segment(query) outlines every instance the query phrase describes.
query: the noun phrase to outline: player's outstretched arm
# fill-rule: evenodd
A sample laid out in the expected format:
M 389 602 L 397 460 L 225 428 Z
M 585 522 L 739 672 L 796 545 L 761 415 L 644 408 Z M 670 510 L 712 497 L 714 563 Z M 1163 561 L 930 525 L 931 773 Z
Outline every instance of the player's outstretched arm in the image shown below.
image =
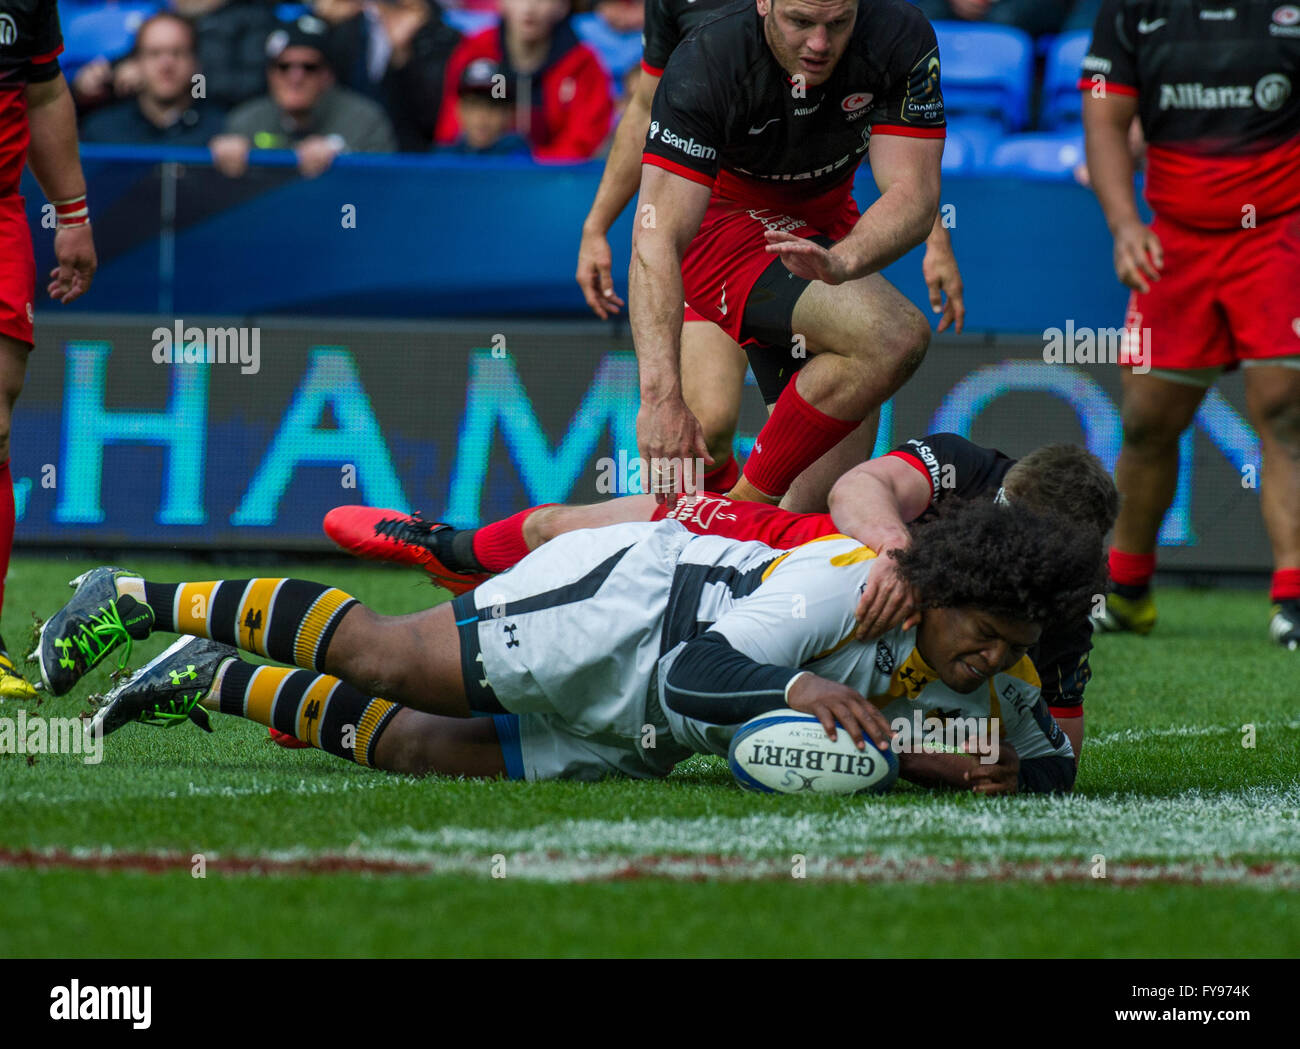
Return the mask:
M 624 303 L 615 292 L 612 276 L 612 256 L 607 237 L 608 231 L 637 192 L 641 177 L 640 160 L 650 120 L 651 105 L 660 77 L 643 72 L 620 120 L 596 195 L 582 228 L 576 278 L 588 305 L 601 320 L 617 314 Z
M 86 184 L 80 163 L 76 127 L 75 106 L 62 73 L 49 80 L 29 83 L 25 89 L 30 133 L 28 164 L 47 199 L 60 211 L 59 224 L 55 237 L 56 268 L 51 271 L 48 291 L 52 298 L 64 303 L 72 302 L 88 290 L 98 267 L 90 225 L 85 213 Z
M 684 401 L 681 381 L 680 342 L 683 312 L 681 261 L 706 212 L 711 186 L 682 177 L 655 165 L 643 164 L 629 275 L 630 318 L 639 371 L 641 404 L 637 424 L 640 455 L 650 465 L 654 494 L 663 502 L 668 492 L 681 490 L 681 470 L 671 487 L 655 479 L 656 464 L 683 463 L 699 458 L 712 463 L 701 426 Z
M 842 476 L 833 487 L 829 496 L 829 509 L 837 529 L 863 543 L 882 556 L 868 578 L 857 605 L 857 637 L 861 640 L 871 640 L 916 616 L 913 595 L 896 572 L 894 560 L 886 556 L 887 550 L 908 547 L 911 538 L 905 524 L 921 514 L 929 504 L 931 496 L 930 482 L 915 468 L 896 456 L 883 456 L 861 464 Z

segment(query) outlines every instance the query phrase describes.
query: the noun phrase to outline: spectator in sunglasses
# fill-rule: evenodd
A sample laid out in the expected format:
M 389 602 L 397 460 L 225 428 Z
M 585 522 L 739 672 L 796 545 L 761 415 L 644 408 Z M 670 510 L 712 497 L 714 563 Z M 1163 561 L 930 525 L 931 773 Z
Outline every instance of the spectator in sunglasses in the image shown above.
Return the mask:
M 394 152 L 398 146 L 390 121 L 378 104 L 337 84 L 325 57 L 326 25 L 308 14 L 274 31 L 267 40 L 269 94 L 245 103 L 230 114 L 224 132 L 209 143 L 215 166 L 230 178 L 245 173 L 251 149 L 291 149 L 297 154 L 299 171 L 308 178 L 324 173 L 341 152 Z

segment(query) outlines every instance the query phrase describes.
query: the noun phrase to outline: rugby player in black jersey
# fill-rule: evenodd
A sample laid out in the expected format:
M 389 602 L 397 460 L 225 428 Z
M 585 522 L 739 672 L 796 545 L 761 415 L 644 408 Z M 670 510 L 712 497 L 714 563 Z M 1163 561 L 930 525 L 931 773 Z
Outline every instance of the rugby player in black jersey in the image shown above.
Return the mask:
M 927 238 L 937 217 L 944 122 L 935 34 L 922 15 L 901 0 L 762 0 L 753 8 L 737 3 L 701 25 L 671 54 L 655 96 L 645 148 L 629 282 L 632 327 L 641 371 L 639 447 L 652 466 L 708 455 L 701 427 L 683 400 L 679 358 L 683 302 L 751 349 L 751 367 L 772 411 L 733 495 L 775 503 L 800 473 L 857 428 L 919 365 L 930 335 L 925 319 L 877 271 Z M 851 195 L 854 170 L 868 152 L 882 197 L 860 218 Z
M 641 74 L 617 129 L 597 194 L 583 225 L 576 278 L 590 307 L 602 319 L 617 313 L 624 304 L 614 289 L 608 231 L 635 195 L 640 181 L 640 159 L 650 122 L 651 102 L 669 56 L 689 33 L 724 8 L 737 5 L 737 0 L 646 0 Z M 705 491 L 728 492 L 740 476 L 732 448 L 747 365 L 745 354 L 730 336 L 686 306 L 681 345 L 681 375 L 683 400 L 699 421 L 713 464 L 703 477 Z M 943 220 L 937 218 L 927 240 L 922 267 L 933 311 L 941 314 L 937 329 L 962 331 L 965 310 L 960 273 Z M 830 484 L 868 452 L 876 421 L 874 411 L 864 424 L 862 439 L 847 441 L 795 480 L 782 506 L 799 511 L 823 510 Z

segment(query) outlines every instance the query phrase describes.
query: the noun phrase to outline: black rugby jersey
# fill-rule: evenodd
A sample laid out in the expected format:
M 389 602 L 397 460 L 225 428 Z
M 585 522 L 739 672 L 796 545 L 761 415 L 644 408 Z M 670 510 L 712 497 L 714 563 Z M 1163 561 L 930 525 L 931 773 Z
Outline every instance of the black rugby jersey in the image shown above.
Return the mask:
M 28 84 L 52 80 L 61 72 L 56 57 L 63 49 L 56 2 L 52 0 L 0 0 L 0 196 L 17 193 L 29 141 L 24 90 Z
M 825 84 L 801 88 L 778 63 L 764 36 L 763 20 L 752 4 L 730 5 L 695 28 L 671 55 L 655 95 L 643 160 L 700 183 L 711 185 L 721 169 L 758 183 L 797 184 L 811 196 L 850 180 L 873 132 L 942 139 L 945 126 L 938 51 L 934 31 L 924 16 L 906 0 L 861 0 L 849 45 Z
M 1241 229 L 1242 202 L 1250 202 L 1262 220 L 1300 207 L 1300 55 L 1300 6 L 1275 0 L 1235 0 L 1217 6 L 1184 0 L 1103 0 L 1079 84 L 1080 90 L 1136 96 L 1139 116 L 1149 147 L 1148 201 L 1157 213 L 1192 227 Z
M 753 0 L 646 0 L 642 38 L 643 53 L 641 64 L 643 69 L 652 75 L 660 76 L 671 54 L 689 32 L 724 8 L 743 6 L 753 10 Z

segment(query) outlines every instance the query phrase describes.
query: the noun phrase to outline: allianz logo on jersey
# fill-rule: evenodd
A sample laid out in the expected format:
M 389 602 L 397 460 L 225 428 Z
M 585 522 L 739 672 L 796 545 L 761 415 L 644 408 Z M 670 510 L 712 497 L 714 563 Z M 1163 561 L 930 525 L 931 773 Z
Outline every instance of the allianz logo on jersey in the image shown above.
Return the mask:
M 1283 73 L 1266 74 L 1252 87 L 1248 85 L 1209 86 L 1198 83 L 1161 84 L 1159 106 L 1162 111 L 1171 109 L 1188 110 L 1210 110 L 1257 107 L 1268 112 L 1279 110 L 1290 97 L 1292 88 L 1289 78 Z
M 701 159 L 716 159 L 716 150 L 712 147 L 706 146 L 696 142 L 693 137 L 689 139 L 684 139 L 665 126 L 661 127 L 660 122 L 652 121 L 650 125 L 648 138 L 653 141 L 657 139 L 667 146 L 678 150 L 689 156 Z

